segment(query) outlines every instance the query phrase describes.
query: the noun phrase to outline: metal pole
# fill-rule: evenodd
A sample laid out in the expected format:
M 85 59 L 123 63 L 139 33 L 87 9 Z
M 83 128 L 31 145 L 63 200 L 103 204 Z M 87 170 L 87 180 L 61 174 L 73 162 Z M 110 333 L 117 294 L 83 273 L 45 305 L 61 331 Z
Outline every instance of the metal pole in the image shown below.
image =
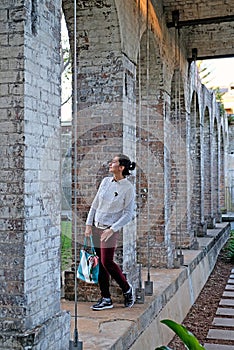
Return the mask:
M 177 58 L 178 37 L 178 29 L 177 31 L 178 26 L 179 14 L 177 10 L 173 15 L 173 19 L 175 24 L 175 58 L 176 68 L 177 68 L 175 72 L 175 130 L 176 134 L 175 143 L 175 160 L 179 158 L 178 155 L 178 144 L 177 146 L 178 138 L 178 73 L 177 63 L 178 57 Z M 175 268 L 179 268 L 181 264 L 180 263 L 179 252 L 178 248 L 179 244 L 178 235 L 178 185 L 178 173 L 177 169 L 178 165 L 176 161 L 175 164 L 175 180 L 176 178 L 175 187 L 175 249 L 174 266 Z
M 139 131 L 139 148 L 138 150 L 139 154 L 139 158 L 138 166 L 139 164 L 138 192 L 138 202 L 139 206 L 138 211 L 138 224 L 140 234 L 141 232 L 141 225 L 142 221 L 141 217 L 142 199 L 143 197 L 141 185 L 141 179 L 142 181 L 141 172 L 140 161 L 142 158 L 142 149 L 141 145 L 142 141 L 142 108 L 141 101 L 142 97 L 141 86 L 141 48 L 139 44 L 138 67 L 138 109 Z M 135 291 L 136 297 L 136 303 L 144 303 L 145 298 L 144 297 L 145 295 L 144 288 L 142 288 L 142 261 L 141 244 L 140 244 L 139 245 L 139 252 L 138 257 L 139 269 L 139 273 L 138 286 Z M 140 18 L 141 14 L 140 7 L 140 0 L 138 0 L 138 34 L 139 42 L 140 44 Z M 140 237 L 139 238 L 139 243 L 140 243 Z
M 74 38 L 73 36 L 74 44 L 74 56 L 73 63 L 74 69 L 73 84 L 73 121 L 75 137 L 74 138 L 74 211 L 73 215 L 74 219 L 74 234 L 75 236 L 74 241 L 75 247 L 74 251 L 75 269 L 74 279 L 75 297 L 75 304 L 74 311 L 75 313 L 74 318 L 75 322 L 74 329 L 74 337 L 73 342 L 71 339 L 69 346 L 69 350 L 77 349 L 82 350 L 83 348 L 83 342 L 79 341 L 78 330 L 78 313 L 77 290 L 77 275 L 76 277 L 77 269 L 77 214 L 76 216 L 77 210 L 77 152 L 77 39 L 76 41 L 77 34 L 76 19 L 77 21 L 76 5 L 77 7 L 76 0 L 74 0 Z
M 146 76 L 147 84 L 146 88 L 147 98 L 147 147 L 147 176 L 148 182 L 147 180 L 148 190 L 147 212 L 147 252 L 148 256 L 147 281 L 145 281 L 145 295 L 152 295 L 153 293 L 153 283 L 150 279 L 150 245 L 149 218 L 149 208 L 150 204 L 149 202 L 150 198 L 150 194 L 149 187 L 150 187 L 149 174 L 150 174 L 149 169 L 150 156 L 149 143 L 150 134 L 149 129 L 150 125 L 149 118 L 149 47 L 149 0 L 147 0 L 147 49 L 147 63 Z
M 180 102 L 181 97 L 180 93 L 181 85 L 180 63 L 181 60 L 180 55 L 180 35 L 179 26 L 178 28 L 178 75 L 179 73 L 178 82 L 178 109 L 179 129 L 179 158 L 178 156 L 179 164 L 177 164 L 181 170 L 181 157 L 182 159 L 181 152 L 181 144 L 182 132 L 182 128 L 181 123 L 182 125 L 181 116 L 181 100 Z M 179 238 L 180 252 L 178 256 L 180 260 L 180 264 L 183 265 L 184 263 L 184 256 L 182 252 L 182 202 L 181 197 L 182 195 L 180 190 L 178 194 L 179 206 L 179 213 L 180 225 Z

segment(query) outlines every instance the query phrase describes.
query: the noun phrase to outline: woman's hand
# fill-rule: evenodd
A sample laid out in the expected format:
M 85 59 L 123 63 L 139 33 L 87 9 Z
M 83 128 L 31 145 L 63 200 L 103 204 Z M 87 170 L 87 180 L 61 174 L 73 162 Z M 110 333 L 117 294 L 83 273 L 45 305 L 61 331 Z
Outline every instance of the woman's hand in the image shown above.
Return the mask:
M 88 237 L 92 235 L 92 226 L 90 225 L 86 225 L 85 234 L 86 237 Z
M 105 229 L 102 233 L 101 236 L 100 241 L 105 241 L 105 242 L 113 235 L 114 231 L 112 229 L 108 228 L 109 229 Z

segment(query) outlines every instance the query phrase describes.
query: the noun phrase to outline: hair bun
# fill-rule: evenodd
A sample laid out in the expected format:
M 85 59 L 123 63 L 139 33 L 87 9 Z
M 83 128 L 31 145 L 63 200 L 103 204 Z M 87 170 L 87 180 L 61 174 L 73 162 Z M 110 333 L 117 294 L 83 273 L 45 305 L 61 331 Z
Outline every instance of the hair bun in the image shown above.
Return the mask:
M 130 170 L 134 170 L 136 166 L 136 163 L 135 162 L 131 162 L 129 168 Z

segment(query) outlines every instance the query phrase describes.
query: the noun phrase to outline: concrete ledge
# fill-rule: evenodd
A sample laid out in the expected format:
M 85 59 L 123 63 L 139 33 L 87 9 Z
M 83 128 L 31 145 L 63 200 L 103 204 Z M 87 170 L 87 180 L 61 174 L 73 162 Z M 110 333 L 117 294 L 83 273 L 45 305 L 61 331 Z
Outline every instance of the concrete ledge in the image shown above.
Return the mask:
M 230 230 L 230 225 L 226 223 L 221 223 L 216 225 L 216 229 L 208 230 L 207 236 L 198 238 L 200 250 L 183 250 L 184 260 L 184 265 L 177 269 L 151 269 L 150 274 L 151 281 L 153 281 L 154 288 L 153 295 L 145 297 L 145 304 L 135 304 L 132 309 L 126 309 L 120 304 L 116 304 L 113 309 L 96 312 L 90 309 L 91 303 L 78 303 L 78 332 L 80 340 L 83 341 L 83 349 L 86 350 L 94 348 L 98 350 L 108 349 L 113 350 L 124 350 L 126 349 L 137 350 L 145 349 L 150 350 L 158 346 L 168 344 L 174 335 L 168 328 L 160 323 L 160 319 L 169 318 L 181 323 L 201 291 L 214 267 L 219 253 L 228 238 Z M 71 311 L 72 317 L 74 314 L 74 302 L 62 300 L 62 309 Z M 143 270 L 142 277 L 144 282 L 147 278 L 146 271 Z M 74 318 L 72 318 L 71 330 L 73 334 L 74 324 Z

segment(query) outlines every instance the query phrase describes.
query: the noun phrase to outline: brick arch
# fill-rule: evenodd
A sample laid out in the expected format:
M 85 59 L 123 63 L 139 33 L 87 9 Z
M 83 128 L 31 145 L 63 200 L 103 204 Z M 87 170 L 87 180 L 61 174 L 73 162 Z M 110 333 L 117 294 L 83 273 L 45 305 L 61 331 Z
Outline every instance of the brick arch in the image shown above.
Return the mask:
M 165 240 L 164 195 L 164 151 L 163 118 L 163 98 L 162 94 L 163 82 L 163 66 L 160 54 L 160 50 L 155 40 L 155 35 L 150 29 L 149 32 L 144 31 L 141 37 L 137 62 L 136 79 L 137 122 L 136 134 L 139 141 L 137 144 L 137 162 L 144 165 L 140 168 L 147 168 L 147 184 L 137 173 L 137 181 L 141 190 L 139 194 L 139 199 L 144 193 L 144 185 L 148 187 L 147 190 L 148 200 L 145 207 L 141 209 L 142 214 L 139 218 L 137 225 L 138 235 L 138 248 L 142 254 L 143 247 L 147 247 L 148 234 L 150 238 L 151 265 L 155 266 L 159 265 L 160 256 L 151 253 L 160 246 L 164 247 Z M 146 248 L 142 256 L 142 263 L 146 265 L 148 252 Z M 148 152 L 148 146 L 150 151 Z
M 212 207 L 211 190 L 212 192 L 211 183 L 211 176 L 212 172 L 211 165 L 211 131 L 210 114 L 209 109 L 210 108 L 206 107 L 204 113 L 204 118 L 203 116 L 204 122 L 203 142 L 204 156 L 204 160 L 203 164 L 204 168 L 204 218 L 207 224 L 207 228 L 214 228 L 214 225 L 212 213 Z
M 162 110 L 157 108 L 160 103 L 162 101 L 160 100 L 161 96 L 160 92 L 163 87 L 164 82 L 163 77 L 163 64 L 160 53 L 160 49 L 155 40 L 154 34 L 150 30 L 149 35 L 149 42 L 147 36 L 147 31 L 144 31 L 141 37 L 140 44 L 140 63 L 139 60 L 139 54 L 138 52 L 137 68 L 137 72 L 142 71 L 140 76 L 141 80 L 141 101 L 143 105 L 148 106 L 158 112 L 162 112 Z M 149 71 L 148 82 L 147 80 L 147 64 L 149 67 Z M 147 45 L 149 45 L 149 51 L 147 57 Z M 137 74 L 137 83 L 139 83 L 139 74 Z M 139 93 L 137 90 L 137 94 L 139 97 Z
M 173 167 L 171 162 L 170 168 L 171 176 L 170 174 L 171 182 L 170 190 L 171 196 L 171 205 L 177 213 L 171 221 L 171 232 L 173 240 L 175 241 L 177 246 L 184 247 L 190 246 L 192 240 L 188 217 L 189 213 L 188 196 L 188 179 L 187 174 L 189 165 L 186 161 L 190 162 L 187 156 L 187 115 L 185 105 L 185 101 L 184 88 L 182 76 L 180 71 L 177 68 L 174 72 L 171 83 L 171 87 L 170 120 L 170 142 L 172 143 L 171 150 L 171 158 L 176 159 L 177 167 L 179 166 L 180 170 L 179 174 Z

